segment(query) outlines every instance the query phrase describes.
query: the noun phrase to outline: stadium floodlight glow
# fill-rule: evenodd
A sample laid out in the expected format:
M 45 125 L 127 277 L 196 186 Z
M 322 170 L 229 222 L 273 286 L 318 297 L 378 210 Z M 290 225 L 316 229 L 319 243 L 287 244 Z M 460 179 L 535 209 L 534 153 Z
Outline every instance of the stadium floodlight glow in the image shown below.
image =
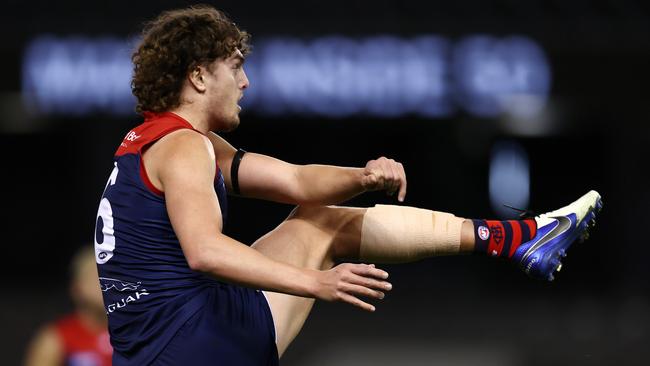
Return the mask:
M 457 109 L 463 109 L 474 115 L 491 117 L 510 109 L 524 113 L 532 112 L 526 105 L 543 106 L 550 88 L 550 73 L 543 50 L 531 40 L 523 37 L 500 39 L 483 36 L 470 37 L 456 44 L 441 36 L 427 35 L 407 39 L 387 35 L 357 39 L 340 36 L 319 37 L 308 41 L 287 37 L 272 37 L 256 42 L 254 51 L 248 58 L 245 68 L 251 83 L 242 102 L 245 111 L 265 115 L 302 115 L 338 118 L 359 115 L 393 117 L 410 114 L 431 118 L 450 117 Z M 134 100 L 130 90 L 132 68 L 130 57 L 133 43 L 113 38 L 62 38 L 43 36 L 32 41 L 26 50 L 23 61 L 23 99 L 28 107 L 38 113 L 83 115 L 99 111 L 121 115 L 133 113 Z M 540 103 L 516 103 L 522 96 L 533 97 Z
M 499 141 L 492 148 L 489 172 L 489 193 L 491 205 L 496 214 L 502 218 L 514 218 L 518 213 L 504 206 L 504 204 L 514 207 L 523 209 L 527 209 L 529 201 L 530 191 L 530 171 L 528 155 L 523 147 L 518 143 L 514 141 Z

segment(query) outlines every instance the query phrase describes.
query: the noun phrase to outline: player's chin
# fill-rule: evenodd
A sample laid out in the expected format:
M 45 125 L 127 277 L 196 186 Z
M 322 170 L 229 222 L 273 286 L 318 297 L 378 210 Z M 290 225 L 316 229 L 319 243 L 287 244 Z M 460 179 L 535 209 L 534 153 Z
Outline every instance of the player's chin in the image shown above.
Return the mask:
M 234 115 L 233 117 L 229 119 L 228 123 L 226 124 L 225 128 L 221 129 L 226 132 L 227 132 L 235 130 L 239 125 L 240 123 L 240 119 L 238 115 Z

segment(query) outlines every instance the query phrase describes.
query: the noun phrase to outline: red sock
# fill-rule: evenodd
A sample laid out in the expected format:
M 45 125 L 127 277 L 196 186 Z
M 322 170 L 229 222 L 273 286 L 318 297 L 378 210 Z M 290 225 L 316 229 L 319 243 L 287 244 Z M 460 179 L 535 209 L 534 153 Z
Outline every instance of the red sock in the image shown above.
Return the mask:
M 536 220 L 532 219 L 527 219 L 523 220 L 510 220 L 506 221 L 490 220 L 473 220 L 475 233 L 475 251 L 486 253 L 491 256 L 498 256 L 506 258 L 511 258 L 516 250 L 519 246 L 535 237 L 537 228 Z

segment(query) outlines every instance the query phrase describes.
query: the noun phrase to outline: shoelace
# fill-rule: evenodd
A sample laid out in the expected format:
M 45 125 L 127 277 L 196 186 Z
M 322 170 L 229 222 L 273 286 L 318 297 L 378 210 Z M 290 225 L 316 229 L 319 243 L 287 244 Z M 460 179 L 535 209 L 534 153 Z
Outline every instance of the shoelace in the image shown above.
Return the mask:
M 526 209 L 522 209 L 518 208 L 505 204 L 502 205 L 504 206 L 515 211 L 519 212 L 519 218 L 522 219 L 529 219 L 538 216 L 534 211 Z

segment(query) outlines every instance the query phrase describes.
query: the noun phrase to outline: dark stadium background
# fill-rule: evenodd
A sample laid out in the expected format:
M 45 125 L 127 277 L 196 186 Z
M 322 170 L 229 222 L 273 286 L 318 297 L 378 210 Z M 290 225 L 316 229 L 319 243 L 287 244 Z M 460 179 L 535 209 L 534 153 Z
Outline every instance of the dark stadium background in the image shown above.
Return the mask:
M 243 114 L 240 129 L 226 136 L 234 145 L 297 163 L 322 163 L 358 166 L 382 154 L 403 161 L 410 184 L 406 204 L 452 212 L 465 217 L 494 217 L 488 198 L 489 149 L 496 141 L 515 140 L 527 150 L 531 168 L 530 208 L 541 213 L 565 205 L 592 188 L 604 196 L 605 206 L 590 240 L 572 248 L 557 281 L 549 284 L 530 280 L 512 266 L 478 256 L 434 258 L 414 264 L 387 266 L 395 288 L 372 315 L 341 304 L 318 303 L 300 336 L 285 354 L 283 365 L 576 365 L 647 364 L 650 360 L 650 322 L 648 212 L 650 205 L 650 180 L 646 171 L 650 141 L 649 77 L 650 57 L 650 4 L 639 0 L 560 1 L 470 0 L 440 1 L 285 1 L 266 2 L 224 1 L 214 3 L 256 38 L 281 34 L 306 38 L 336 33 L 354 37 L 390 34 L 406 37 L 429 32 L 453 39 L 477 33 L 526 35 L 543 47 L 552 69 L 550 101 L 563 109 L 557 120 L 562 127 L 546 136 L 531 137 L 511 136 L 492 118 L 477 118 L 461 111 L 447 118 L 426 119 L 412 115 L 395 119 L 362 117 L 343 119 L 283 117 L 264 118 L 254 114 Z M 1 262 L 0 335 L 4 365 L 20 364 L 27 341 L 40 325 L 71 309 L 67 294 L 67 264 L 75 249 L 92 241 L 98 200 L 112 165 L 111 158 L 119 140 L 139 119 L 99 113 L 90 117 L 54 116 L 23 122 L 39 125 L 28 132 L 11 132 L 7 124 L 20 122 L 21 64 L 25 45 L 38 34 L 128 37 L 137 34 L 140 24 L 163 10 L 189 4 L 177 1 L 86 2 L 4 1 L 1 7 L 0 150 L 2 173 L 0 194 Z M 228 232 L 247 244 L 274 227 L 291 211 L 289 206 L 232 198 Z M 372 193 L 351 201 L 355 205 L 393 202 L 382 194 Z

